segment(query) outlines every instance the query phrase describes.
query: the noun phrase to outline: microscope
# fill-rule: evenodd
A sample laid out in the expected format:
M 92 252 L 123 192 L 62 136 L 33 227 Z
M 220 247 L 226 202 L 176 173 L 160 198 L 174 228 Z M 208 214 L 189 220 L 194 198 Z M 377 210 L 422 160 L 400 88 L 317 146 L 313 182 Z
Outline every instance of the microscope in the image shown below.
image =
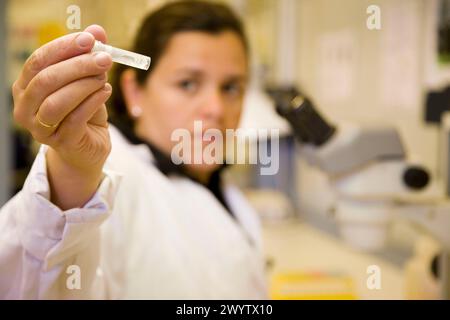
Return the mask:
M 388 228 L 393 219 L 406 219 L 422 227 L 442 245 L 442 254 L 438 260 L 439 279 L 442 290 L 442 298 L 450 299 L 450 203 L 444 193 L 430 191 L 443 189 L 438 187 L 425 166 L 409 161 L 399 133 L 396 128 L 385 126 L 360 127 L 353 125 L 335 126 L 327 122 L 315 107 L 310 99 L 293 87 L 278 89 L 267 89 L 268 94 L 274 99 L 277 113 L 287 120 L 299 144 L 299 154 L 304 157 L 308 163 L 317 167 L 326 174 L 337 197 L 335 212 L 335 218 L 341 237 L 354 248 L 366 251 L 374 251 L 382 249 L 386 243 Z

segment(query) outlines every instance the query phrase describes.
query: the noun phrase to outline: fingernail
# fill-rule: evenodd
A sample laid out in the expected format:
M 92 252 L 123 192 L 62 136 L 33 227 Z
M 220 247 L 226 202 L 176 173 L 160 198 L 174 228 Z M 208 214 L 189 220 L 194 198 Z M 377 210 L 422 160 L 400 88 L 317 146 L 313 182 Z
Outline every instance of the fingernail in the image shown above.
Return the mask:
M 92 44 L 93 40 L 93 36 L 85 32 L 84 32 L 77 36 L 77 38 L 76 41 L 79 46 L 83 48 L 87 47 Z
M 95 56 L 95 61 L 100 67 L 104 67 L 110 64 L 111 59 L 110 55 L 104 52 L 97 52 Z
M 108 92 L 112 90 L 112 88 L 110 84 L 108 83 L 106 83 L 103 88 L 104 91 Z

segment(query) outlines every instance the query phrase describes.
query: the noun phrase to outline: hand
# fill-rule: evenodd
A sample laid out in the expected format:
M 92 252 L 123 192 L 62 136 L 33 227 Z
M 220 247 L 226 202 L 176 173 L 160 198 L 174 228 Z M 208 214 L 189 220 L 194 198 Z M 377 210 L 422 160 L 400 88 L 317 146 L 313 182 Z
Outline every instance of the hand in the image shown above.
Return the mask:
M 66 35 L 46 44 L 34 52 L 26 62 L 19 77 L 13 86 L 14 110 L 14 117 L 17 122 L 31 133 L 35 140 L 49 146 L 47 157 L 48 176 L 51 187 L 52 201 L 63 209 L 85 205 L 97 188 L 102 178 L 102 169 L 111 148 L 111 144 L 108 132 L 107 112 L 105 104 L 111 93 L 111 87 L 107 82 L 106 72 L 111 68 L 112 62 L 108 54 L 100 52 L 94 54 L 90 53 L 96 39 L 106 43 L 106 34 L 100 26 L 90 26 L 83 32 Z

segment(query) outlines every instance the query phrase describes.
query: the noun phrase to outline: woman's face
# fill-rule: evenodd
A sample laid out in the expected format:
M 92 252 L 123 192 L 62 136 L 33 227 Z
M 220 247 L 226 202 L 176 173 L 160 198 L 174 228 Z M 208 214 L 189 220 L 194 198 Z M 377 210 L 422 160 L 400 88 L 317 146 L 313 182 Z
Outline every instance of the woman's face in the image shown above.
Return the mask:
M 171 141 L 171 136 L 175 129 L 187 129 L 194 138 L 194 121 L 201 121 L 203 131 L 212 128 L 219 129 L 225 139 L 225 129 L 237 129 L 241 113 L 243 100 L 248 76 L 247 53 L 240 38 L 233 32 L 226 31 L 218 34 L 211 34 L 200 32 L 182 32 L 173 36 L 155 68 L 138 94 L 139 102 L 142 112 L 136 123 L 136 133 L 170 155 L 173 147 L 180 141 Z M 203 164 L 187 164 L 188 169 L 201 175 L 213 171 L 221 164 Z M 211 142 L 203 142 L 203 148 Z

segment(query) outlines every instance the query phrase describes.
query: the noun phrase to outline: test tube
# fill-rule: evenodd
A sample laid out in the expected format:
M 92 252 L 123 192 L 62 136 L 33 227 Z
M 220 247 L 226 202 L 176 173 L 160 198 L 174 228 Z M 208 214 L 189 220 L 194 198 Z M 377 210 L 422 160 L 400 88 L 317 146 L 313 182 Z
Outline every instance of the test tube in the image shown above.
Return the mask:
M 105 52 L 111 55 L 112 61 L 126 65 L 144 70 L 148 70 L 150 66 L 151 61 L 150 57 L 129 51 L 113 47 L 105 44 L 97 40 L 96 40 L 91 52 Z

